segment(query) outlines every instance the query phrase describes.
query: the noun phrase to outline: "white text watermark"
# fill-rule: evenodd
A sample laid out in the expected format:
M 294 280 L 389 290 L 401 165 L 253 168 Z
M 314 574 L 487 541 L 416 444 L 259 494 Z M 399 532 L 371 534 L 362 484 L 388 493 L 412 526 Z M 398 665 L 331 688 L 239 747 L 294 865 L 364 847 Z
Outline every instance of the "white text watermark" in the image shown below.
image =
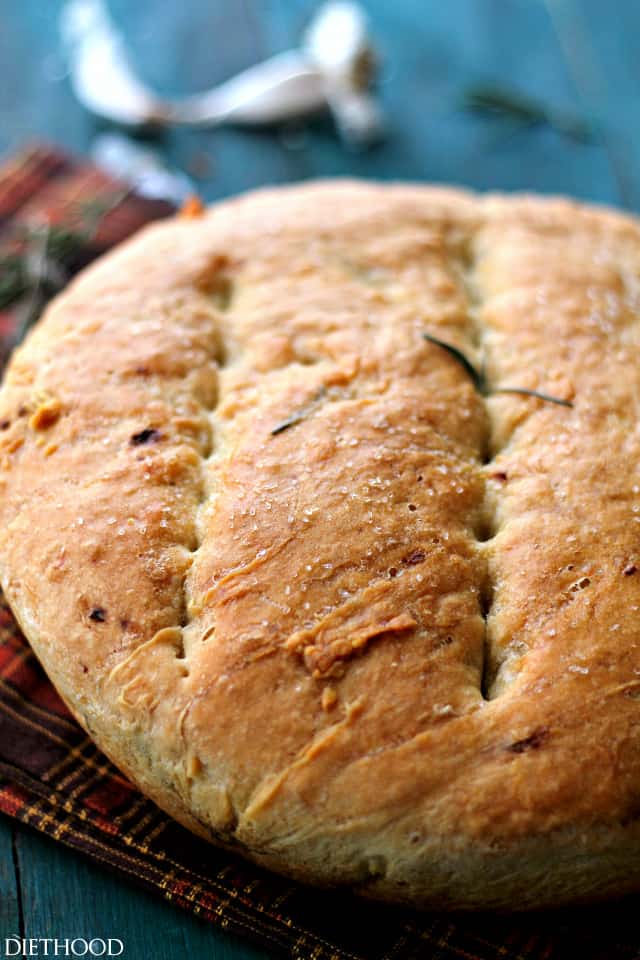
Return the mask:
M 123 941 L 117 938 L 95 938 L 91 939 L 79 938 L 21 938 L 17 936 L 6 937 L 4 941 L 5 958 L 17 957 L 121 957 L 124 952 L 124 946 Z

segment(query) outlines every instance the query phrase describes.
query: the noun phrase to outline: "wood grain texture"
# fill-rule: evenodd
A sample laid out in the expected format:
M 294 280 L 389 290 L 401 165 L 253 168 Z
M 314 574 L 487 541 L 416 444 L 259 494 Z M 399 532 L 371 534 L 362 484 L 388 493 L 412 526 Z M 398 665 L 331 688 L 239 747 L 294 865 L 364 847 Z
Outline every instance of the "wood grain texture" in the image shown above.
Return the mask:
M 15 832 L 16 828 L 9 820 L 3 819 L 0 822 L 0 937 L 11 935 L 20 935 L 21 930 L 20 915 L 19 886 L 19 879 L 16 874 L 15 863 L 16 846 L 15 841 Z
M 640 5 L 627 1 L 616 5 L 614 18 L 610 17 L 607 5 L 595 0 L 545 0 L 562 49 L 563 56 L 579 98 L 600 127 L 603 142 L 619 185 L 622 204 L 631 209 L 640 209 L 640 131 L 635 120 L 640 79 L 640 66 L 632 44 L 626 42 L 624 38 L 637 37 L 640 29 Z

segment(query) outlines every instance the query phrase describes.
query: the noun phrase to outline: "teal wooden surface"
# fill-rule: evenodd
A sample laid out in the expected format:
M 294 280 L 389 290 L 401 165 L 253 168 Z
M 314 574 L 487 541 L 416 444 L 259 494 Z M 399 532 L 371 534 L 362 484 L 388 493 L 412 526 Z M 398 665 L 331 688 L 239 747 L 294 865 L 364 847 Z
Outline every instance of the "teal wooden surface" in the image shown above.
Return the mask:
M 50 839 L 18 825 L 12 830 L 12 823 L 2 817 L 0 824 L 0 955 L 4 956 L 4 936 L 22 936 L 28 938 L 119 938 L 124 944 L 123 960 L 175 960 L 205 957 L 215 960 L 267 960 L 269 953 L 237 939 L 135 887 Z M 21 918 L 18 909 L 16 884 L 11 853 L 12 831 L 15 837 L 14 850 L 21 892 Z
M 20 906 L 18 897 L 19 879 L 16 875 L 14 860 L 15 850 L 13 829 L 9 821 L 2 819 L 0 823 L 0 931 L 20 931 Z
M 367 4 L 384 61 L 380 90 L 389 117 L 390 135 L 377 149 L 361 154 L 345 152 L 326 118 L 286 131 L 170 131 L 154 142 L 170 161 L 192 172 L 205 199 L 214 199 L 257 185 L 316 176 L 347 175 L 454 182 L 483 189 L 523 189 L 556 192 L 637 208 L 640 202 L 637 168 L 640 157 L 640 131 L 633 122 L 639 70 L 633 40 L 639 28 L 640 8 L 631 0 L 617 3 L 615 18 L 601 0 L 449 0 L 444 4 L 429 0 L 369 0 Z M 164 92 L 183 93 L 203 89 L 263 57 L 295 44 L 317 0 L 246 0 L 236 3 L 212 0 L 136 4 L 130 0 L 110 0 L 110 10 L 122 29 L 132 58 L 145 79 Z M 63 0 L 25 0 L 3 6 L 0 36 L 0 151 L 40 135 L 85 152 L 102 125 L 84 113 L 73 100 L 55 30 Z M 581 145 L 545 126 L 519 130 L 503 119 L 474 115 L 459 108 L 464 91 L 478 82 L 490 82 L 531 95 L 551 105 L 598 118 L 603 127 L 600 142 Z
M 454 0 L 364 0 L 384 61 L 379 91 L 389 119 L 389 138 L 375 149 L 361 154 L 345 151 L 327 118 L 270 131 L 169 131 L 152 142 L 171 164 L 187 169 L 204 198 L 212 200 L 259 185 L 323 176 L 343 175 L 452 182 L 480 189 L 525 190 L 560 193 L 640 210 L 640 128 L 636 116 L 640 78 L 637 38 L 640 34 L 640 3 L 630 0 Z M 130 960 L 199 957 L 247 960 L 269 957 L 269 953 L 236 940 L 115 877 L 50 840 L 0 818 L 0 936 L 24 932 L 24 936 L 116 936 L 124 940 Z M 108 0 L 141 75 L 162 92 L 179 94 L 203 89 L 266 56 L 293 45 L 316 5 L 315 0 L 157 0 L 153 3 Z M 0 0 L 0 154 L 40 137 L 84 153 L 104 126 L 83 112 L 72 96 L 55 27 L 64 0 Z M 478 83 L 499 85 L 595 121 L 600 135 L 591 143 L 579 143 L 545 125 L 520 128 L 504 118 L 469 113 L 459 107 L 465 91 Z
M 616 169 L 621 191 L 621 202 L 625 206 L 636 211 L 640 210 L 640 127 L 637 121 L 638 93 L 640 89 L 640 67 L 635 40 L 640 36 L 640 3 L 624 2 L 612 6 L 599 0 L 548 0 L 555 24 L 564 38 L 563 53 L 572 73 L 576 87 L 602 127 L 606 148 Z

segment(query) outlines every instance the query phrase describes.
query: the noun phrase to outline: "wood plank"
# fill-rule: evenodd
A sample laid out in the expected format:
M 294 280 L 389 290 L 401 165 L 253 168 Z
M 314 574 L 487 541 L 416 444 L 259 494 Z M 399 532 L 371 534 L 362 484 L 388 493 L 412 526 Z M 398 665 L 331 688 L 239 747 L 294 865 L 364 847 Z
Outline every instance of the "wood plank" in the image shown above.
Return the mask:
M 14 828 L 12 823 L 6 816 L 0 816 L 0 951 L 4 946 L 2 940 L 7 936 L 21 936 L 20 905 L 14 857 Z
M 58 38 L 57 22 L 64 0 L 47 0 L 46 4 L 27 0 L 16 4 L 3 4 L 0 43 L 1 85 L 0 90 L 0 152 L 5 153 L 37 138 L 45 139 L 81 151 L 85 149 L 95 125 L 93 120 L 78 107 L 65 76 L 66 69 Z
M 268 953 L 234 937 L 138 888 L 45 836 L 18 825 L 16 829 L 26 937 L 45 937 L 118 938 L 124 941 L 126 960 L 176 960 L 183 957 L 211 957 L 217 960 L 268 960 Z
M 622 203 L 630 209 L 640 211 L 640 130 L 635 120 L 640 82 L 640 70 L 635 41 L 640 34 L 640 5 L 630 0 L 618 3 L 613 7 L 598 0 L 545 0 L 575 87 L 586 108 L 597 120 L 618 181 Z

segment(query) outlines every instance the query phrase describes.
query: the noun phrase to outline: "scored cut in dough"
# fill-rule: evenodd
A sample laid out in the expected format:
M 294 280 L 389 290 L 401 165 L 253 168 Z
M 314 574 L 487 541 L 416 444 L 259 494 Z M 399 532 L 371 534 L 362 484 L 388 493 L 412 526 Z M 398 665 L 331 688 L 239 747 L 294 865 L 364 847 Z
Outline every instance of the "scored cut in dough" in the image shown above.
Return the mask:
M 51 307 L 12 360 L 0 398 L 0 575 L 13 610 L 60 694 L 103 750 L 157 803 L 189 828 L 274 870 L 311 882 L 347 886 L 367 895 L 432 907 L 531 907 L 640 890 L 640 389 L 640 227 L 632 218 L 559 199 L 476 197 L 458 190 L 333 182 L 262 191 L 219 205 L 201 217 L 154 225 L 86 271 Z M 486 377 L 487 392 L 477 390 L 462 362 L 424 333 L 456 348 Z M 498 392 L 505 388 L 541 391 L 552 399 Z

